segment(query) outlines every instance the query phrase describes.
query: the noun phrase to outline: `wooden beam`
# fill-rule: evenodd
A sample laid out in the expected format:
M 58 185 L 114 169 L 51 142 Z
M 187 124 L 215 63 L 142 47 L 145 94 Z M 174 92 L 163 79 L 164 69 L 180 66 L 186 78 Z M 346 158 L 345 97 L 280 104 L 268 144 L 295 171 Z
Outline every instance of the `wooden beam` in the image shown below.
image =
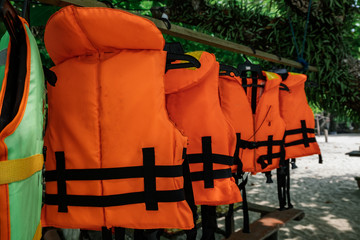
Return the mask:
M 47 4 L 56 6 L 63 7 L 70 5 L 72 5 L 84 7 L 107 7 L 107 5 L 105 3 L 94 0 L 37 0 L 40 2 Z
M 282 58 L 272 54 L 258 50 L 253 51 L 250 47 L 225 40 L 202 33 L 186 28 L 172 24 L 171 29 L 167 29 L 165 23 L 161 20 L 146 16 L 135 14 L 148 19 L 155 23 L 162 33 L 187 40 L 198 42 L 204 44 L 237 53 L 239 53 L 258 58 L 268 61 L 289 66 L 300 69 L 304 68 L 300 63 L 290 59 Z M 41 2 L 62 7 L 71 4 L 79 6 L 88 7 L 92 7 L 99 6 L 106 7 L 106 4 L 97 1 L 89 0 L 38 0 Z M 319 70 L 313 66 L 309 66 L 308 70 L 316 72 Z

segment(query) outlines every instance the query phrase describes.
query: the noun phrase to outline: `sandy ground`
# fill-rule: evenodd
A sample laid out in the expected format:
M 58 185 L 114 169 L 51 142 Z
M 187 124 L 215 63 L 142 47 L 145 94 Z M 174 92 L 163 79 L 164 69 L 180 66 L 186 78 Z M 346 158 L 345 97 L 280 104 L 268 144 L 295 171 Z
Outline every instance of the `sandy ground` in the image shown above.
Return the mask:
M 302 239 L 321 240 L 327 240 L 331 239 L 342 240 L 360 240 L 360 191 L 354 178 L 356 176 L 360 176 L 360 157 L 351 157 L 344 154 L 355 150 L 359 150 L 360 144 L 360 135 L 330 135 L 326 144 L 324 137 L 316 137 L 322 153 L 324 164 L 319 164 L 317 155 L 297 159 L 297 163 L 298 168 L 291 170 L 291 197 L 294 207 L 305 211 L 305 216 L 300 222 L 292 221 L 280 230 L 279 239 L 285 239 L 298 240 Z M 278 207 L 277 192 L 276 183 L 270 184 L 265 184 L 265 175 L 260 174 L 250 177 L 248 185 L 248 201 L 274 207 Z M 235 216 L 237 229 L 242 226 L 242 213 L 240 210 Z M 253 220 L 260 216 L 256 213 L 250 213 Z M 274 183 L 276 181 L 276 175 L 274 171 L 273 176 Z
M 298 168 L 291 170 L 291 197 L 294 207 L 305 211 L 305 217 L 300 221 L 292 221 L 288 223 L 280 230 L 279 239 L 302 240 L 360 240 L 360 191 L 354 178 L 356 176 L 360 176 L 360 157 L 351 157 L 344 154 L 355 150 L 359 150 L 360 144 L 360 135 L 330 135 L 327 144 L 323 136 L 316 138 L 321 149 L 324 163 L 319 165 L 317 155 L 297 159 L 297 163 Z M 274 207 L 278 207 L 276 179 L 276 174 L 274 171 L 273 176 L 274 184 L 265 184 L 265 176 L 261 174 L 250 176 L 247 189 L 249 201 L 255 203 Z M 235 214 L 235 227 L 239 230 L 242 225 L 242 211 L 238 210 Z M 65 231 L 66 239 L 78 239 L 78 230 Z M 250 217 L 251 221 L 256 220 L 260 214 L 250 212 Z M 220 218 L 218 222 L 219 227 L 223 227 L 223 222 Z M 179 240 L 185 239 L 184 235 L 173 238 Z M 216 239 L 221 239 L 224 237 L 217 234 Z M 201 234 L 199 229 L 198 239 L 200 239 Z

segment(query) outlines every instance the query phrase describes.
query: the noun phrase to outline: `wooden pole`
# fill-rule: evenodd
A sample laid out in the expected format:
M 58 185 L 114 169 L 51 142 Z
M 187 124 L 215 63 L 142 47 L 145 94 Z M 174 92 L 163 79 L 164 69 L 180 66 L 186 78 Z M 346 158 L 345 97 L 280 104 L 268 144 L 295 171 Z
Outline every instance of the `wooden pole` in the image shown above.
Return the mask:
M 268 61 L 289 66 L 300 69 L 304 68 L 300 63 L 290 59 L 282 58 L 272 54 L 258 50 L 253 51 L 250 47 L 225 40 L 186 28 L 172 24 L 171 29 L 167 29 L 165 23 L 161 20 L 146 16 L 135 14 L 148 19 L 152 21 L 159 29 L 162 33 L 187 40 L 192 41 L 222 49 L 237 53 L 239 53 L 258 58 Z M 104 3 L 96 1 L 90 0 L 39 0 L 40 2 L 48 4 L 62 7 L 73 4 L 73 5 L 87 7 L 108 7 Z M 316 72 L 319 70 L 313 66 L 309 66 L 308 70 L 311 71 Z
M 320 136 L 320 128 L 319 119 L 320 117 L 317 113 L 316 118 L 316 123 L 318 136 Z
M 324 129 L 325 142 L 327 143 L 328 141 L 328 129 Z

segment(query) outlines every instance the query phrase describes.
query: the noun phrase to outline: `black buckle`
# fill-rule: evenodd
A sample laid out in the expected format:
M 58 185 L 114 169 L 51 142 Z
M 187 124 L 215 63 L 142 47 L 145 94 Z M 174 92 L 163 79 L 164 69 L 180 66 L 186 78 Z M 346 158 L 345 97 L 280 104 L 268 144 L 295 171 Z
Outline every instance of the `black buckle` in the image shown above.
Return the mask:
M 249 141 L 241 140 L 240 144 L 239 144 L 241 148 L 254 149 L 258 148 L 259 146 L 258 142 L 253 141 Z

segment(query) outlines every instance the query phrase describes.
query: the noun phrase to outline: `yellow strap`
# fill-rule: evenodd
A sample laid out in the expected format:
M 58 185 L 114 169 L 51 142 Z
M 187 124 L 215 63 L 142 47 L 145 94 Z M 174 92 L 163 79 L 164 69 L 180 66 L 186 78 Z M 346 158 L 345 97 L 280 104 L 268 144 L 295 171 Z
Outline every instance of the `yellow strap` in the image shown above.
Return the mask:
M 40 222 L 37 228 L 35 235 L 34 234 L 33 240 L 40 240 L 42 236 L 42 229 L 41 222 Z
M 31 176 L 36 172 L 41 170 L 43 166 L 43 156 L 42 154 L 38 154 L 27 158 L 19 159 L 12 160 L 0 161 L 0 184 L 7 184 L 9 183 L 18 181 L 23 180 Z

